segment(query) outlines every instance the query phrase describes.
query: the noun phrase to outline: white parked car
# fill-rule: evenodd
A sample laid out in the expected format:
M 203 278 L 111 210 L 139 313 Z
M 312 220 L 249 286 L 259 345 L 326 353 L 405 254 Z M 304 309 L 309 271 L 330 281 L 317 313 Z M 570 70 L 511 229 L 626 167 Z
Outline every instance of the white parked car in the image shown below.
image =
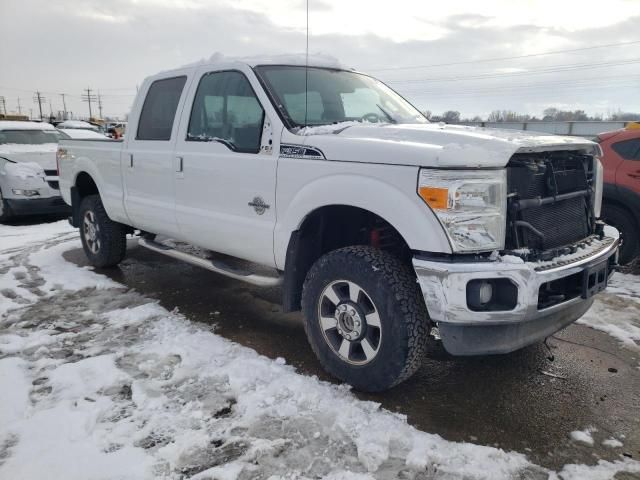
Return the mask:
M 52 125 L 45 123 L 18 121 L 0 121 L 0 222 L 4 222 L 15 216 L 37 214 L 60 213 L 68 212 L 69 208 L 61 198 L 56 163 L 56 151 L 60 134 Z
M 307 69 L 297 61 L 262 59 L 194 65 L 148 77 L 141 86 L 129 119 L 129 133 L 123 142 L 62 140 L 59 149 L 62 195 L 72 207 L 72 224 L 79 227 L 86 255 L 97 268 L 117 265 L 125 256 L 127 234 L 139 231 L 141 246 L 259 286 L 282 286 L 284 311 L 302 310 L 309 343 L 325 368 L 333 375 L 363 390 L 383 390 L 401 382 L 417 370 L 434 335 L 452 355 L 507 353 L 541 340 L 579 318 L 591 306 L 595 294 L 604 289 L 616 260 L 618 233 L 598 222 L 603 185 L 598 145 L 583 139 L 431 123 L 407 101 L 373 77 L 315 60 Z
M 94 131 L 98 132 L 100 129 L 96 126 L 88 122 L 83 121 L 79 120 L 67 120 L 57 124 L 56 128 L 64 130 L 71 129 L 87 130 Z
M 68 128 L 57 128 L 63 134 L 61 138 L 68 139 L 86 139 L 101 140 L 109 138 L 95 130 L 78 129 Z

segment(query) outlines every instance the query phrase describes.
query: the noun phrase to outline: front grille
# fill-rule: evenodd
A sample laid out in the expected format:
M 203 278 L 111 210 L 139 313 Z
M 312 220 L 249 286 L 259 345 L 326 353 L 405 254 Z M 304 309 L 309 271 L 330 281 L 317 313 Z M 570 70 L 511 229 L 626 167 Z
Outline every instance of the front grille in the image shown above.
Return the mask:
M 47 183 L 51 189 L 58 190 L 60 189 L 58 181 L 47 181 Z
M 515 154 L 508 164 L 508 210 L 506 244 L 506 250 L 525 249 L 536 251 L 544 251 L 570 245 L 584 239 L 593 233 L 595 225 L 592 209 L 593 156 L 569 151 Z

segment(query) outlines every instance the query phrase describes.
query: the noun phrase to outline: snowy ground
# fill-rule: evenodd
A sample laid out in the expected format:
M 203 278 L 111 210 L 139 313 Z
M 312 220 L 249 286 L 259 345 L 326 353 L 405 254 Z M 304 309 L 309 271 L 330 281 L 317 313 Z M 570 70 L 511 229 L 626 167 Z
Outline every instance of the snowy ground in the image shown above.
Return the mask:
M 208 327 L 193 323 L 103 276 L 64 261 L 61 254 L 80 245 L 76 234 L 64 221 L 51 224 L 22 227 L 0 226 L 0 478 L 15 479 L 123 479 L 127 478 L 270 479 L 316 478 L 339 479 L 513 479 L 610 479 L 618 472 L 640 473 L 640 462 L 625 458 L 592 466 L 570 465 L 555 473 L 531 464 L 523 454 L 466 443 L 455 443 L 410 427 L 402 416 L 382 410 L 378 404 L 357 400 L 346 387 L 334 386 L 297 373 L 282 360 L 273 361 L 213 333 Z M 640 339 L 640 278 L 618 275 L 610 291 L 581 322 L 615 336 L 624 348 L 638 349 Z M 589 442 L 590 431 L 573 433 L 576 440 Z

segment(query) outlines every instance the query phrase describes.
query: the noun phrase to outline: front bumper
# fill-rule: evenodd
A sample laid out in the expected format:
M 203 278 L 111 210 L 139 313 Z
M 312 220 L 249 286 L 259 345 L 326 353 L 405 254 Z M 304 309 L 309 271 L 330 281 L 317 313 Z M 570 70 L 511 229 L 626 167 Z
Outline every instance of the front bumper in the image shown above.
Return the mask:
M 584 271 L 606 262 L 611 267 L 616 263 L 619 238 L 616 229 L 606 227 L 605 237 L 577 253 L 548 262 L 525 262 L 516 257 L 504 257 L 491 261 L 468 263 L 444 262 L 414 257 L 413 263 L 431 320 L 437 325 L 445 348 L 450 353 L 456 355 L 475 355 L 507 353 L 543 339 L 578 319 L 588 310 L 594 300 L 592 296 L 578 294 L 550 306 L 540 306 L 541 286 L 569 277 L 573 279 L 579 278 Z M 488 311 L 475 311 L 470 308 L 467 301 L 467 285 L 471 280 L 507 279 L 518 289 L 514 307 L 508 310 Z
M 5 199 L 11 213 L 18 216 L 27 215 L 52 214 L 66 214 L 70 212 L 70 208 L 59 195 L 54 197 L 45 198 L 11 199 Z

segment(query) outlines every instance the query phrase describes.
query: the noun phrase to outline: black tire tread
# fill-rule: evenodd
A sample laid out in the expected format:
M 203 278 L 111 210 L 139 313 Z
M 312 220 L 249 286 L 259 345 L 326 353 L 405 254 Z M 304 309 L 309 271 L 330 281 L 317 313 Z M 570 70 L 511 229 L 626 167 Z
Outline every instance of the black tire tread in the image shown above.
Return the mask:
M 415 276 L 412 269 L 390 253 L 368 246 L 348 246 L 328 253 L 315 262 L 307 274 L 303 287 L 302 306 L 303 313 L 309 312 L 311 308 L 315 308 L 316 299 L 309 298 L 305 293 L 308 289 L 311 282 L 320 275 L 325 265 L 334 259 L 338 259 L 345 255 L 353 256 L 372 266 L 372 275 L 377 275 L 383 277 L 389 288 L 389 295 L 398 303 L 403 314 L 402 320 L 407 328 L 407 338 L 404 346 L 400 346 L 396 348 L 405 348 L 404 363 L 398 375 L 380 388 L 366 389 L 370 391 L 377 391 L 391 388 L 403 382 L 415 373 L 420 367 L 429 347 L 429 337 L 430 323 L 427 310 Z M 312 348 L 325 370 L 331 372 L 330 366 L 324 361 L 320 351 L 314 343 L 310 342 Z M 304 321 L 304 327 L 309 338 L 308 322 Z
M 126 252 L 126 227 L 118 222 L 115 222 L 109 218 L 100 198 L 96 193 L 83 198 L 80 205 L 80 215 L 81 223 L 85 212 L 90 209 L 93 210 L 100 227 L 102 244 L 98 254 L 94 254 L 86 248 L 84 238 L 81 232 L 82 241 L 85 252 L 92 265 L 99 268 L 109 268 L 117 265 L 125 258 Z M 82 233 L 82 225 L 79 227 Z

